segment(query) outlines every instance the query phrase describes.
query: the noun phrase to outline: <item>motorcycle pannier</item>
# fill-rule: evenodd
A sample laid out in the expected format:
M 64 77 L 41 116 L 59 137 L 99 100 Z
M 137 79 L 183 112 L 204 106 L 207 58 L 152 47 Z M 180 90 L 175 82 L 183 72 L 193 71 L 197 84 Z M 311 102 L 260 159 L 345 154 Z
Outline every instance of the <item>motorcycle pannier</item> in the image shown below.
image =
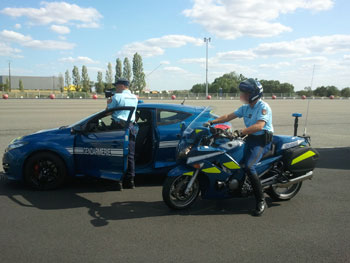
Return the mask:
M 302 175 L 314 169 L 317 161 L 319 157 L 319 153 L 314 149 L 310 147 L 297 147 L 289 149 L 284 153 L 283 160 L 287 171 L 289 171 L 295 175 L 298 176 Z

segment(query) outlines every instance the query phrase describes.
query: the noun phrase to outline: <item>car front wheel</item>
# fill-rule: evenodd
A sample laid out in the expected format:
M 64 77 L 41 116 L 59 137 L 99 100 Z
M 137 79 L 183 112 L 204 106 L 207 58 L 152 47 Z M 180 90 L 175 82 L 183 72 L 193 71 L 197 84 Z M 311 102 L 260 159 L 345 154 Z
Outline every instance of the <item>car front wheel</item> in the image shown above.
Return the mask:
M 30 157 L 27 161 L 24 168 L 24 179 L 27 184 L 33 188 L 39 190 L 48 190 L 55 189 L 63 185 L 65 181 L 67 174 L 65 163 L 56 155 L 52 153 L 48 152 L 40 152 Z

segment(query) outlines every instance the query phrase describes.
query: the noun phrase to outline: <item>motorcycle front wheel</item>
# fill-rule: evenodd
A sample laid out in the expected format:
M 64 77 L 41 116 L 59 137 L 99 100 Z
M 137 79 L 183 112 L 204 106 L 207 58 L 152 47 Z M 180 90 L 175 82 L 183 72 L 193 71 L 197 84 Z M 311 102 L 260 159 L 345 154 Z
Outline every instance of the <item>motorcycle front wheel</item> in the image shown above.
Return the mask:
M 198 179 L 194 180 L 192 187 L 186 195 L 185 191 L 189 182 L 191 178 L 190 176 L 181 175 L 176 177 L 167 177 L 164 183 L 162 193 L 163 199 L 169 208 L 177 210 L 180 210 L 188 208 L 195 202 L 198 196 L 200 191 Z
M 272 186 L 265 192 L 273 199 L 279 201 L 284 201 L 289 200 L 295 196 L 299 191 L 302 185 L 302 181 L 298 183 L 294 184 L 286 188 Z

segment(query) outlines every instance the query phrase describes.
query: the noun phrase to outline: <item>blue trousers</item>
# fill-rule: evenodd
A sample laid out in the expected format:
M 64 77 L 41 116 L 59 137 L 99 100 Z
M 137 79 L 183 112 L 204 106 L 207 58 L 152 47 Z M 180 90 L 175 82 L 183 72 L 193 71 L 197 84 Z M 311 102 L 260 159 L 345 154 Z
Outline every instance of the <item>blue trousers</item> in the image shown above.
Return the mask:
M 259 141 L 256 141 L 252 139 L 248 139 L 246 142 L 245 151 L 245 166 L 248 172 L 252 174 L 257 174 L 256 168 L 256 164 L 260 161 L 263 155 L 269 151 L 271 147 L 271 143 L 268 144 L 264 146 L 261 145 Z
M 256 170 L 256 166 L 257 164 L 261 159 L 264 154 L 269 151 L 271 147 L 271 143 L 265 144 L 267 145 L 262 145 L 261 141 L 259 140 L 254 140 L 254 137 L 251 137 L 246 140 L 245 153 L 245 169 L 248 176 L 251 182 L 254 191 L 254 195 L 257 202 L 263 201 L 264 200 L 264 196 L 261 183 Z
M 129 129 L 129 151 L 127 163 L 127 170 L 124 178 L 126 179 L 130 179 L 134 178 L 135 174 L 135 157 L 134 159 L 135 153 L 135 142 L 138 130 L 137 127 L 137 125 L 130 124 Z

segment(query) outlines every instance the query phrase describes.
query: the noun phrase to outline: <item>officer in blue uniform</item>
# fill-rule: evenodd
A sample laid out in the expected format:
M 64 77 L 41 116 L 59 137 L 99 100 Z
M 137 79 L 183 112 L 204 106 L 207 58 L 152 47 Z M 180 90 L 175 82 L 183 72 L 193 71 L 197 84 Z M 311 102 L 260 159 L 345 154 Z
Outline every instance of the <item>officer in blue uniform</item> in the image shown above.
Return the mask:
M 127 170 L 124 176 L 123 185 L 119 182 L 117 187 L 121 190 L 123 186 L 124 188 L 131 189 L 135 188 L 134 182 L 135 170 L 135 162 L 134 158 L 135 152 L 135 141 L 137 133 L 137 128 L 135 122 L 135 118 L 138 101 L 137 97 L 129 91 L 129 80 L 121 78 L 114 85 L 116 88 L 116 92 L 111 99 L 107 100 L 107 109 L 118 107 L 128 106 L 135 107 L 135 109 L 133 113 L 128 127 L 129 131 L 129 151 L 127 165 Z M 112 114 L 112 126 L 120 128 L 126 128 L 127 120 L 129 115 L 129 111 L 117 111 Z
M 261 160 L 262 156 L 270 150 L 273 135 L 272 116 L 272 111 L 268 104 L 260 99 L 263 93 L 263 87 L 259 82 L 253 79 L 248 79 L 240 83 L 239 89 L 241 93 L 240 98 L 245 104 L 232 113 L 220 117 L 204 125 L 211 125 L 230 121 L 236 118 L 243 118 L 246 128 L 244 129 L 235 131 L 235 135 L 242 137 L 248 135 L 246 140 L 244 161 L 245 159 L 245 170 L 250 179 L 256 200 L 256 208 L 253 212 L 253 216 L 261 216 L 267 206 L 265 200 L 261 183 L 256 168 L 257 163 Z

